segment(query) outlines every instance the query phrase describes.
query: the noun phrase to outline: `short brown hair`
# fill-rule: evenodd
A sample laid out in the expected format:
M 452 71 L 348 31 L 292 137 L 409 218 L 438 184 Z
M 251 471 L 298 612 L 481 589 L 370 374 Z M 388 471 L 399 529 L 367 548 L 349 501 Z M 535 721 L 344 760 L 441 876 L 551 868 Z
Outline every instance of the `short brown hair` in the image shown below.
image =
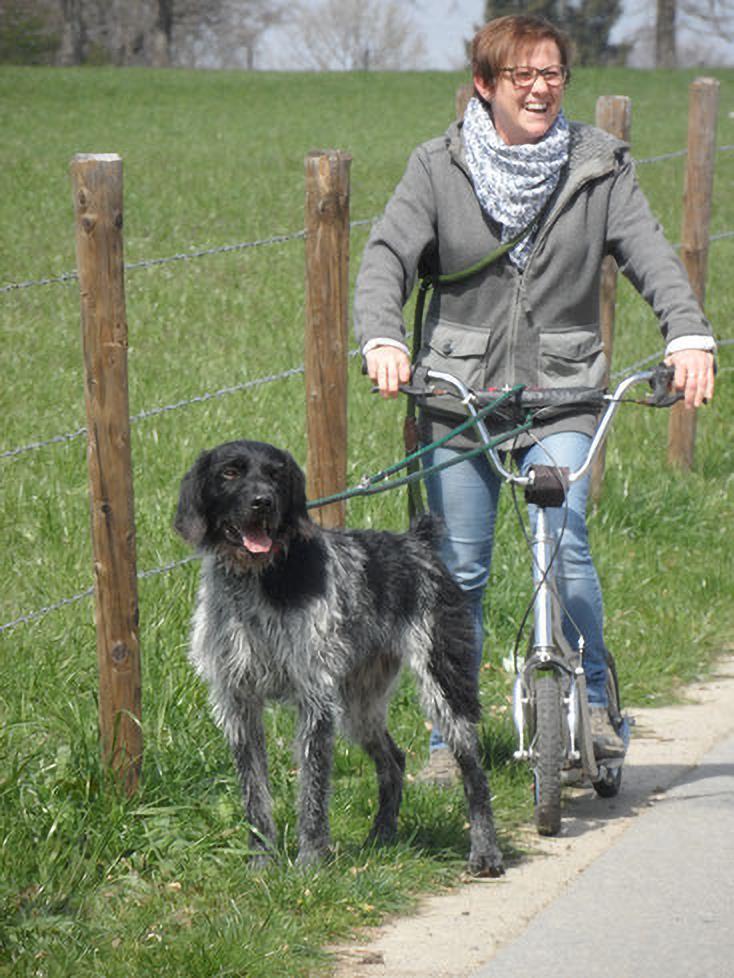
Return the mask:
M 557 44 L 560 54 L 561 62 L 568 70 L 567 80 L 570 80 L 570 63 L 572 52 L 572 43 L 568 35 L 544 18 L 531 15 L 509 15 L 492 20 L 483 26 L 473 38 L 471 49 L 472 76 L 479 76 L 487 85 L 495 84 L 501 68 L 510 66 L 510 61 L 519 47 L 533 46 L 544 40 L 552 40 Z

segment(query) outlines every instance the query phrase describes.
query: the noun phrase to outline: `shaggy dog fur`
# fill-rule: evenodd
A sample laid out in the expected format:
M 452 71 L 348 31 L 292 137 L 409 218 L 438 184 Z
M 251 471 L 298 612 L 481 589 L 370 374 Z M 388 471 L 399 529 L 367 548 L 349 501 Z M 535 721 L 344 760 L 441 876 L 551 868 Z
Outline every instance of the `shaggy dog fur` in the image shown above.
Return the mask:
M 402 793 L 404 756 L 386 729 L 387 702 L 403 661 L 413 669 L 425 712 L 439 726 L 461 769 L 469 813 L 471 848 L 468 867 L 475 875 L 500 875 L 503 862 L 496 841 L 487 781 L 480 762 L 476 726 L 480 712 L 476 684 L 466 664 L 471 661 L 471 627 L 461 592 L 436 555 L 434 522 L 428 517 L 405 535 L 371 531 L 333 531 L 320 528 L 307 517 L 304 475 L 289 454 L 263 442 L 235 441 L 202 453 L 182 482 L 175 528 L 203 557 L 190 654 L 196 671 L 208 683 L 214 714 L 231 747 L 242 786 L 246 817 L 252 828 L 252 843 L 262 859 L 274 845 L 275 833 L 268 779 L 263 710 L 266 700 L 288 700 L 297 707 L 300 774 L 299 861 L 307 864 L 323 858 L 329 851 L 328 794 L 335 727 L 360 744 L 375 763 L 380 801 L 369 839 L 380 843 L 394 839 Z

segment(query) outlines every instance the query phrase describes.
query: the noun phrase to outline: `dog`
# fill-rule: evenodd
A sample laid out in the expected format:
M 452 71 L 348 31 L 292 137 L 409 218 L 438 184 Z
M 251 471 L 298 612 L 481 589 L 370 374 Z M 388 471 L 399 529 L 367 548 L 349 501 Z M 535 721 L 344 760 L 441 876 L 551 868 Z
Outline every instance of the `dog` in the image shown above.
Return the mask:
M 403 661 L 413 669 L 425 713 L 441 730 L 461 769 L 470 822 L 469 872 L 477 876 L 501 876 L 503 868 L 494 828 L 488 783 L 481 764 L 476 726 L 480 715 L 477 684 L 471 672 L 472 627 L 462 593 L 437 555 L 437 524 L 426 516 L 407 534 L 362 530 L 339 531 L 322 528 L 308 517 L 304 475 L 290 454 L 266 443 L 239 440 L 203 452 L 182 480 L 174 527 L 182 537 L 202 554 L 201 576 L 192 625 L 190 657 L 196 671 L 208 686 L 214 717 L 230 745 L 241 783 L 254 858 L 261 863 L 272 857 L 275 838 L 262 710 L 267 700 L 291 701 L 297 709 L 300 786 L 298 826 L 298 862 L 307 866 L 324 859 L 330 851 L 328 805 L 333 743 L 337 727 L 365 750 L 376 766 L 379 804 L 367 841 L 386 844 L 396 836 L 405 765 L 404 755 L 387 732 L 387 704 Z

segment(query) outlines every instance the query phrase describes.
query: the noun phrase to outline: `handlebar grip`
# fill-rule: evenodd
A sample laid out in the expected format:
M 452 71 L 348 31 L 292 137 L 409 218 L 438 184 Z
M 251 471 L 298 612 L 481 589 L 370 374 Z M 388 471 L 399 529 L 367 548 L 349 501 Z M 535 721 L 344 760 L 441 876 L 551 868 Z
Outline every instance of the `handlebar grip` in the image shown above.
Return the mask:
M 664 363 L 660 363 L 653 370 L 649 383 L 653 392 L 646 400 L 647 404 L 654 407 L 669 407 L 684 397 L 683 392 L 671 392 L 670 388 L 675 372 L 674 368 Z
M 573 387 L 575 388 L 562 388 L 542 389 L 526 388 L 522 391 L 521 404 L 526 407 L 563 407 L 568 406 L 587 407 L 595 410 L 605 406 L 606 389 L 596 388 Z
M 605 389 L 580 387 L 566 388 L 533 388 L 525 387 L 520 390 L 514 401 L 517 407 L 534 410 L 545 408 L 587 408 L 595 411 L 604 406 L 605 402 Z M 488 405 L 498 398 L 500 391 L 482 391 L 476 393 L 477 403 L 482 406 Z

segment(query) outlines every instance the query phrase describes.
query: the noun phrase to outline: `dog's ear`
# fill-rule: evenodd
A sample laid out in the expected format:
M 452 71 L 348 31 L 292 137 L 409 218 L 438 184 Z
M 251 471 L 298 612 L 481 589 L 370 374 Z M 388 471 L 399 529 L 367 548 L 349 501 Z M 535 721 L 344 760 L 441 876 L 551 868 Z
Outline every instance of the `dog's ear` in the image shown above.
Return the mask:
M 304 472 L 290 454 L 286 453 L 288 458 L 289 502 L 286 519 L 296 530 L 300 535 L 309 536 L 309 530 L 313 525 L 308 516 L 306 493 L 306 482 Z
M 196 548 L 201 544 L 207 532 L 208 527 L 205 510 L 203 491 L 208 470 L 211 452 L 203 452 L 182 480 L 180 488 L 178 505 L 173 527 L 183 538 L 187 543 Z

